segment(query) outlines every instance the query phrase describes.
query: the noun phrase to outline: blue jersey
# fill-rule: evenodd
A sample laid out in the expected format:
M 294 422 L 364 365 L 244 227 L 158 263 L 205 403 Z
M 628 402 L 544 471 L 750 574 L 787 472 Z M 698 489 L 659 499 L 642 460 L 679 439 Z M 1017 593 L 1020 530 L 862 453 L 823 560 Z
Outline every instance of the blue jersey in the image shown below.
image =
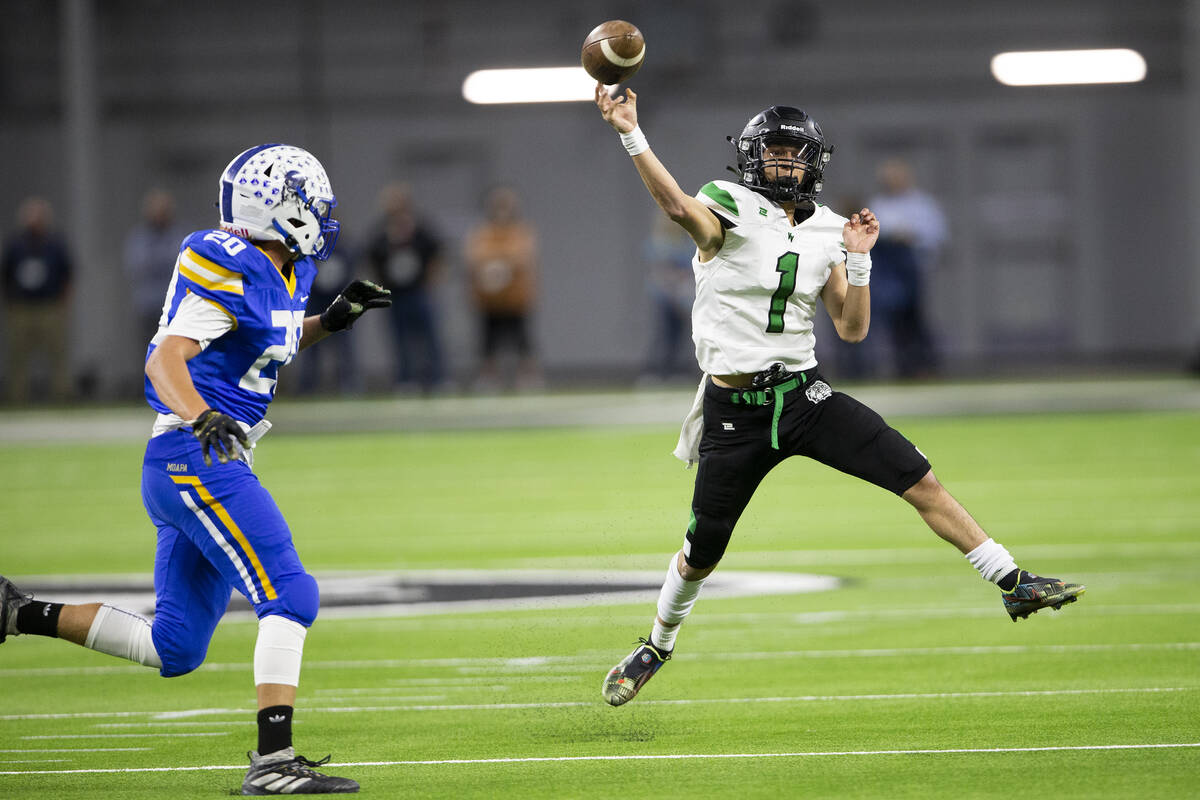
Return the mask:
M 219 306 L 232 318 L 234 328 L 212 341 L 207 348 L 187 363 L 194 386 L 209 406 L 252 426 L 263 418 L 274 394 L 279 367 L 290 362 L 298 350 L 309 292 L 317 268 L 309 257 L 295 260 L 291 276 L 287 279 L 264 253 L 246 240 L 220 230 L 204 230 L 193 233 L 183 240 L 165 302 L 166 325 L 173 319 L 183 298 L 192 293 Z M 145 382 L 145 395 L 150 405 L 160 413 L 173 413 L 158 397 L 148 377 Z M 147 353 L 147 359 L 157 345 L 152 341 Z

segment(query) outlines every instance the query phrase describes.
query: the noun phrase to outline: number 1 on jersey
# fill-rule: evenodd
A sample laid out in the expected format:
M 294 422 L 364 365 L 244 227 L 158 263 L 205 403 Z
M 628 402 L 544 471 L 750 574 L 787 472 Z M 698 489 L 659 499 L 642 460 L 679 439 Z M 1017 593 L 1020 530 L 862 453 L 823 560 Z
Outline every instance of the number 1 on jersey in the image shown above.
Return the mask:
M 798 254 L 789 252 L 782 255 L 777 262 L 776 271 L 780 273 L 779 286 L 772 295 L 766 333 L 782 333 L 784 329 L 784 318 L 788 299 L 795 290 L 798 264 Z

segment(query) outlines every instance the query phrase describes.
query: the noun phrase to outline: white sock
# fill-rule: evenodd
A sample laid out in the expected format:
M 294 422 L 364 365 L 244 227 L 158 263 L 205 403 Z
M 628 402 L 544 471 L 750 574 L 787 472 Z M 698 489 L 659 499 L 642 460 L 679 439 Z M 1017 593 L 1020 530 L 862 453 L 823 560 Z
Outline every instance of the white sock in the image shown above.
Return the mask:
M 254 678 L 256 686 L 265 683 L 298 686 L 303 648 L 307 629 L 295 621 L 276 615 L 267 615 L 259 620 L 259 630 L 254 653 Z
M 671 559 L 657 605 L 657 614 L 650 638 L 653 645 L 662 650 L 671 651 L 674 646 L 674 641 L 680 625 L 690 612 L 697 598 L 705 579 L 687 581 L 680 574 L 677 566 L 678 552 Z
M 965 555 L 967 559 L 980 573 L 983 578 L 997 584 L 1001 578 L 1017 568 L 1013 558 L 1003 546 L 996 542 L 992 538 L 988 538 L 980 545 Z
M 162 668 L 161 661 L 153 645 L 150 621 L 139 615 L 105 604 L 99 608 L 89 630 L 83 646 L 91 649 L 155 668 Z

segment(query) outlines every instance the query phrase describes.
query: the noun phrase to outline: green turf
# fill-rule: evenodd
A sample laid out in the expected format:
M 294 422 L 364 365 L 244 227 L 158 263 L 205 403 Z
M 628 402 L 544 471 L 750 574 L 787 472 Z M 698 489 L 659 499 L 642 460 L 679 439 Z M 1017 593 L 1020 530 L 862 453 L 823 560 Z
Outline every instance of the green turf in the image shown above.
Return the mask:
M 395 618 L 319 620 L 308 638 L 296 734 L 302 753 L 344 762 L 586 757 L 590 760 L 345 767 L 375 797 L 975 797 L 1036 793 L 1077 797 L 1192 797 L 1200 748 L 1048 750 L 1024 752 L 884 752 L 1200 743 L 1200 415 L 1160 413 L 895 420 L 930 458 L 941 480 L 1025 566 L 1089 584 L 1081 603 L 1011 624 L 991 589 L 899 499 L 813 464 L 792 459 L 768 478 L 744 516 L 722 569 L 818 571 L 847 579 L 841 590 L 816 594 L 701 600 L 680 636 L 677 655 L 631 705 L 613 710 L 599 701 L 600 678 L 648 627 L 654 596 L 634 605 Z M 445 568 L 662 568 L 685 528 L 692 476 L 669 456 L 675 431 L 655 428 L 300 436 L 272 433 L 259 450 L 257 472 L 285 511 L 310 570 Z M 0 646 L 0 772 L 208 765 L 239 769 L 102 774 L 0 775 L 0 798 L 217 797 L 240 784 L 244 751 L 253 746 L 252 623 L 227 621 L 217 631 L 205 668 L 172 681 L 62 642 L 23 637 Z M 64 445 L 0 446 L 0 572 L 11 576 L 149 572 L 154 539 L 137 494 L 142 445 Z M 794 754 L 642 761 L 603 756 Z M 149 748 L 105 753 L 46 751 L 98 747 Z M 216 712 L 159 718 L 147 713 L 198 710 Z

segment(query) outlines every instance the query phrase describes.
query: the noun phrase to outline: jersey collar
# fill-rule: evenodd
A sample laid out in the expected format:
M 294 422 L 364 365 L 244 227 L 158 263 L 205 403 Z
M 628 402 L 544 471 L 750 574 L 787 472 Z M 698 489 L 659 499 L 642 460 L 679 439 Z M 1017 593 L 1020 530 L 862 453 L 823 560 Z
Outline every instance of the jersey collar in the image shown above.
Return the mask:
M 293 261 L 290 276 L 285 276 L 281 270 L 264 250 L 255 243 L 254 246 L 272 267 L 274 272 L 279 278 L 288 292 L 290 297 L 294 298 L 296 286 L 296 262 Z

